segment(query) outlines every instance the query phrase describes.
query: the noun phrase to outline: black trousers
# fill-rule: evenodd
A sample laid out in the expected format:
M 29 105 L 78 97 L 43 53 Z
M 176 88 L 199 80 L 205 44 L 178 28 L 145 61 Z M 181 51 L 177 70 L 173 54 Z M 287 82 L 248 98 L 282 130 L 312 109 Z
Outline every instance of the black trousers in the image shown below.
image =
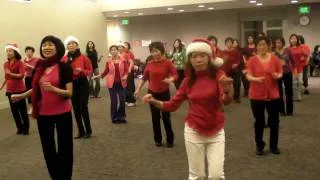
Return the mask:
M 92 131 L 90 121 L 88 106 L 89 94 L 89 84 L 87 78 L 80 78 L 82 79 L 77 79 L 73 81 L 73 92 L 72 101 L 74 113 L 78 129 L 78 130 L 79 135 L 83 135 L 86 133 L 90 133 L 91 135 Z
M 179 80 L 175 81 L 174 85 L 175 84 L 176 89 L 178 89 L 180 86 L 185 76 L 185 74 L 184 70 L 177 70 L 178 74 L 178 79 Z
M 30 77 L 25 77 L 25 86 L 27 90 L 33 89 L 32 88 L 32 78 Z M 33 103 L 31 101 L 31 97 L 28 97 L 27 99 L 29 104 Z
M 279 112 L 284 114 L 289 113 L 289 114 L 293 113 L 293 86 L 292 84 L 293 80 L 293 76 L 291 72 L 287 73 L 284 73 L 282 78 L 278 81 L 279 85 L 279 92 L 280 96 L 279 101 Z M 284 86 L 285 94 L 284 96 L 283 90 L 283 84 Z
M 130 103 L 134 103 L 136 102 L 136 98 L 134 97 L 135 87 L 134 73 L 132 72 L 128 75 L 127 80 L 126 96 L 126 102 Z
M 306 89 L 308 86 L 308 79 L 309 65 L 305 66 L 304 65 L 303 72 L 303 85 Z
M 160 143 L 162 142 L 161 125 L 160 121 L 162 116 L 162 118 L 166 134 L 166 137 L 167 143 L 172 144 L 173 144 L 174 140 L 174 134 L 171 125 L 171 113 L 169 112 L 164 112 L 160 110 L 154 106 L 150 104 L 150 108 L 152 117 L 153 129 L 154 136 L 154 140 L 156 143 Z M 170 92 L 169 90 L 164 92 L 159 93 L 155 93 L 149 90 L 148 93 L 152 94 L 154 98 L 158 100 L 165 101 L 170 100 Z
M 51 116 L 39 116 L 37 119 L 38 128 L 40 136 L 44 157 L 47 165 L 48 170 L 50 175 L 53 180 L 71 180 L 72 175 L 73 161 L 73 141 L 72 120 L 72 116 L 71 111 L 63 114 Z M 55 136 L 55 128 L 57 133 L 57 143 L 58 147 L 56 147 Z
M 240 95 L 241 81 L 241 72 L 238 70 L 233 70 L 235 71 L 231 71 L 229 74 L 228 72 L 228 76 L 232 78 L 233 80 L 234 96 L 234 100 L 238 100 L 240 99 Z
M 23 99 L 17 102 L 13 103 L 11 100 L 11 95 L 14 94 L 21 94 L 19 93 L 9 93 L 7 92 L 6 94 L 8 97 L 9 102 L 12 114 L 18 130 L 19 131 L 23 130 L 28 131 L 29 129 L 29 118 L 27 112 L 27 108 L 26 101 L 27 100 Z
M 248 96 L 249 92 L 249 85 L 250 85 L 245 73 L 241 72 L 241 79 L 244 90 L 244 96 Z
M 262 149 L 263 148 L 265 144 L 263 140 L 263 135 L 265 124 L 265 109 L 267 110 L 268 116 L 268 124 L 270 128 L 270 145 L 269 143 L 270 149 L 276 149 L 278 146 L 279 126 L 279 117 L 278 104 L 278 100 L 265 101 L 255 100 L 251 100 L 251 107 L 253 115 L 255 119 L 254 128 L 255 126 L 255 137 L 256 145 L 258 149 Z

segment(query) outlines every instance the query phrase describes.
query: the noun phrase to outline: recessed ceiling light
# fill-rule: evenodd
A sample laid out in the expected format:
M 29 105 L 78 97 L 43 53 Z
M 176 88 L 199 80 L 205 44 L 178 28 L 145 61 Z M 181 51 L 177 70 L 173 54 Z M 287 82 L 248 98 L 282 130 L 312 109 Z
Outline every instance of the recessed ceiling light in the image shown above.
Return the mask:
M 298 0 L 291 0 L 290 2 L 293 4 L 298 3 Z
M 175 9 L 170 7 L 166 9 L 170 11 L 172 10 Z
M 251 0 L 248 2 L 253 3 L 251 4 L 258 2 L 255 0 Z
M 118 15 L 113 15 L 113 17 L 118 17 Z
M 256 5 L 258 6 L 262 6 L 264 4 L 262 3 L 257 3 Z
M 179 12 L 184 12 L 184 10 L 182 9 L 180 9 Z
M 216 9 L 214 7 L 210 7 L 207 9 L 211 10 Z
M 206 6 L 202 5 L 197 6 L 200 8 L 204 8 Z
M 139 16 L 140 14 L 140 16 L 144 14 L 142 13 L 138 13 Z
M 131 13 L 127 11 L 123 13 L 128 14 Z

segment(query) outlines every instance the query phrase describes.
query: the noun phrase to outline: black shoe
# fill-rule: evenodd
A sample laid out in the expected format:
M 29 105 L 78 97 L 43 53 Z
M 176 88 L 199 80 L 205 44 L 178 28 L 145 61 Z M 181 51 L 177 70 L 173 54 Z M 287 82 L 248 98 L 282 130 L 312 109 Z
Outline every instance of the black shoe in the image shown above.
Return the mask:
M 289 116 L 293 116 L 293 113 L 288 113 L 285 115 Z
M 160 143 L 155 142 L 157 143 L 154 144 L 158 147 L 161 147 L 162 145 L 161 141 Z
M 167 143 L 167 148 L 171 148 L 175 145 L 173 143 Z
M 21 135 L 23 133 L 23 129 L 18 129 L 16 133 L 16 134 Z
M 280 116 L 286 116 L 288 114 L 284 113 L 280 113 Z
M 122 123 L 118 120 L 113 120 L 112 122 L 113 124 L 117 124 Z
M 281 153 L 279 149 L 277 148 L 273 149 L 270 149 L 270 151 L 272 154 L 276 154 L 277 155 Z
M 305 95 L 309 95 L 311 93 L 307 90 L 305 90 L 304 93 Z
M 264 128 L 269 128 L 269 125 L 267 124 L 265 124 Z
M 86 139 L 90 138 L 92 133 L 91 132 L 89 133 L 84 133 L 86 134 L 82 137 L 85 139 Z
M 257 147 L 256 151 L 256 155 L 259 155 L 260 156 L 264 154 L 264 150 L 265 144 L 263 141 L 263 145 L 262 143 L 261 147 Z
M 74 138 L 74 139 L 78 139 L 83 138 L 85 134 L 79 134 L 75 137 Z
M 125 120 L 119 120 L 119 123 L 127 123 L 128 121 L 124 119 Z
M 21 134 L 24 135 L 29 135 L 29 129 L 24 129 L 26 130 L 23 130 Z

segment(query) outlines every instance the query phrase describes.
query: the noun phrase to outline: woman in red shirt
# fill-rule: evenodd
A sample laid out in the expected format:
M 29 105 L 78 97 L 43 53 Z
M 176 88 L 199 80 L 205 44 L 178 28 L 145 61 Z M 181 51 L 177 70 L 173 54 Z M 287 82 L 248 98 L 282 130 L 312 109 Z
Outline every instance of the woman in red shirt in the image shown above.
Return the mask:
M 118 46 L 113 45 L 109 48 L 109 52 L 113 56 L 106 62 L 105 71 L 100 75 L 93 78 L 102 78 L 106 77 L 106 81 L 105 85 L 109 90 L 110 97 L 111 101 L 111 117 L 112 123 L 125 123 L 127 122 L 126 118 L 125 107 L 125 89 L 127 86 L 128 68 L 128 64 L 121 60 L 118 53 Z M 118 106 L 118 97 L 119 99 L 119 109 Z
M 26 89 L 24 84 L 23 79 L 25 75 L 25 71 L 23 62 L 21 61 L 21 57 L 20 52 L 16 44 L 8 44 L 5 49 L 7 56 L 7 60 L 4 65 L 5 77 L 5 82 L 0 89 L 3 89 L 3 86 L 6 85 L 6 94 L 8 97 L 12 114 L 16 124 L 17 130 L 17 134 L 29 135 L 29 118 L 27 112 L 27 107 L 25 99 L 22 99 L 18 101 L 14 102 L 11 100 L 11 96 L 15 94 L 19 94 L 25 91 Z
M 295 63 L 296 68 L 293 69 L 293 100 L 296 101 L 300 101 L 302 100 L 303 74 L 303 68 L 305 65 L 306 57 L 308 56 L 305 52 L 303 48 L 300 43 L 298 35 L 294 34 L 292 34 L 289 39 L 290 43 L 290 47 L 289 50 L 291 51 L 292 57 Z
M 189 170 L 189 179 L 224 179 L 225 138 L 224 127 L 225 118 L 222 109 L 223 104 L 227 105 L 231 103 L 233 98 L 232 79 L 225 76 L 223 71 L 219 70 L 219 65 L 217 68 L 212 62 L 213 58 L 212 49 L 209 41 L 202 39 L 195 39 L 187 48 L 187 54 L 188 60 L 186 65 L 190 71 L 188 76 L 184 79 L 180 87 L 174 97 L 170 100 L 160 100 L 151 94 L 144 95 L 143 100 L 160 109 L 163 111 L 176 111 L 185 99 L 189 101 L 189 108 L 187 116 L 185 120 L 185 128 L 184 132 L 186 149 L 188 158 Z M 204 158 L 207 159 L 208 167 L 206 172 Z M 205 172 L 209 173 L 206 177 Z
M 153 57 L 153 60 L 149 61 L 144 71 L 142 80 L 139 84 L 135 93 L 135 96 L 137 96 L 144 85 L 148 80 L 149 83 L 148 92 L 158 99 L 163 100 L 170 100 L 170 92 L 169 88 L 170 84 L 177 80 L 178 78 L 177 70 L 175 68 L 173 64 L 170 60 L 165 58 L 165 48 L 161 42 L 154 42 L 149 45 L 149 50 Z M 162 118 L 164 125 L 166 133 L 167 139 L 166 138 L 167 143 L 167 147 L 172 147 L 174 142 L 174 134 L 171 127 L 171 116 L 169 112 L 159 111 L 154 105 L 150 105 L 151 112 L 153 125 L 154 139 L 156 146 L 162 146 L 162 140 L 160 119 Z
M 45 36 L 41 42 L 40 54 L 42 58 L 36 65 L 32 80 L 32 89 L 22 94 L 12 95 L 12 101 L 19 101 L 32 95 L 33 117 L 37 119 L 38 129 L 42 146 L 44 156 L 51 179 L 71 180 L 73 163 L 73 142 L 72 123 L 71 104 L 69 99 L 72 95 L 72 68 L 67 64 L 61 62 L 61 58 L 64 56 L 65 48 L 61 40 L 53 36 Z M 58 147 L 56 147 L 55 136 L 55 127 L 57 134 L 57 143 Z
M 131 106 L 135 106 L 136 104 L 136 99 L 134 95 L 135 89 L 135 83 L 134 78 L 135 80 L 134 71 L 134 65 L 135 57 L 132 51 L 131 50 L 131 44 L 128 42 L 124 42 L 123 46 L 124 48 L 124 53 L 126 53 L 129 59 L 129 72 L 127 80 L 126 95 L 126 102 L 127 102 L 129 107 Z M 122 47 L 121 45 L 120 50 Z
M 259 37 L 256 41 L 257 55 L 250 58 L 248 62 L 247 72 L 247 77 L 250 82 L 249 97 L 251 101 L 251 107 L 255 121 L 255 138 L 257 150 L 256 151 L 256 155 L 263 155 L 264 151 L 265 143 L 263 140 L 263 134 L 265 123 L 265 109 L 267 109 L 268 115 L 268 124 L 270 128 L 270 142 L 269 146 L 272 153 L 276 154 L 280 154 L 278 147 L 279 125 L 279 112 L 278 97 L 279 99 L 278 81 L 282 76 L 282 64 L 278 57 L 269 52 L 269 48 L 271 44 L 270 39 L 266 37 Z
M 244 65 L 244 67 L 241 72 L 241 79 L 243 84 L 244 90 L 244 97 L 248 97 L 249 92 L 249 88 L 250 84 L 247 78 L 246 79 L 246 75 L 247 69 L 246 71 L 248 61 L 252 56 L 256 55 L 256 49 L 255 42 L 254 44 L 255 39 L 253 35 L 249 35 L 247 39 L 247 46 L 243 49 L 244 61 L 243 67 Z
M 92 130 L 91 126 L 88 106 L 89 94 L 89 87 L 88 76 L 92 75 L 93 70 L 92 65 L 89 59 L 84 55 L 80 51 L 79 45 L 79 41 L 76 37 L 70 36 L 65 40 L 65 44 L 68 50 L 68 54 L 63 58 L 63 62 L 70 64 L 73 70 L 73 91 L 72 102 L 75 116 L 78 128 L 78 134 L 74 139 L 84 138 L 88 138 L 92 135 Z
M 218 47 L 218 40 L 216 36 L 210 36 L 206 39 L 209 41 L 210 41 L 213 51 L 213 53 L 215 56 L 216 57 L 222 58 L 223 54 L 222 50 Z
M 25 49 L 26 58 L 24 60 L 24 64 L 26 73 L 25 78 L 25 85 L 27 90 L 30 90 L 32 87 L 32 79 L 31 77 L 36 64 L 37 64 L 39 58 L 33 57 L 35 50 L 33 47 L 29 46 L 28 45 Z M 28 112 L 28 114 L 32 114 L 31 97 L 30 98 L 29 96 L 28 101 L 30 108 Z

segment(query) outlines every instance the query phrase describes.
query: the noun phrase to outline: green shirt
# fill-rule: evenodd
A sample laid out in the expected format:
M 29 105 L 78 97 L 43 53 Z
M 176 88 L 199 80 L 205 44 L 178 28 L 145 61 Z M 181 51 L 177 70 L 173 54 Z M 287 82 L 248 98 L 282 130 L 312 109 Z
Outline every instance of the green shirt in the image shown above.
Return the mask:
M 173 63 L 177 70 L 184 70 L 186 61 L 187 59 L 186 54 L 186 50 L 184 49 L 183 48 L 181 52 L 174 52 L 176 53 L 171 52 L 169 56 L 169 58 L 171 58 Z

